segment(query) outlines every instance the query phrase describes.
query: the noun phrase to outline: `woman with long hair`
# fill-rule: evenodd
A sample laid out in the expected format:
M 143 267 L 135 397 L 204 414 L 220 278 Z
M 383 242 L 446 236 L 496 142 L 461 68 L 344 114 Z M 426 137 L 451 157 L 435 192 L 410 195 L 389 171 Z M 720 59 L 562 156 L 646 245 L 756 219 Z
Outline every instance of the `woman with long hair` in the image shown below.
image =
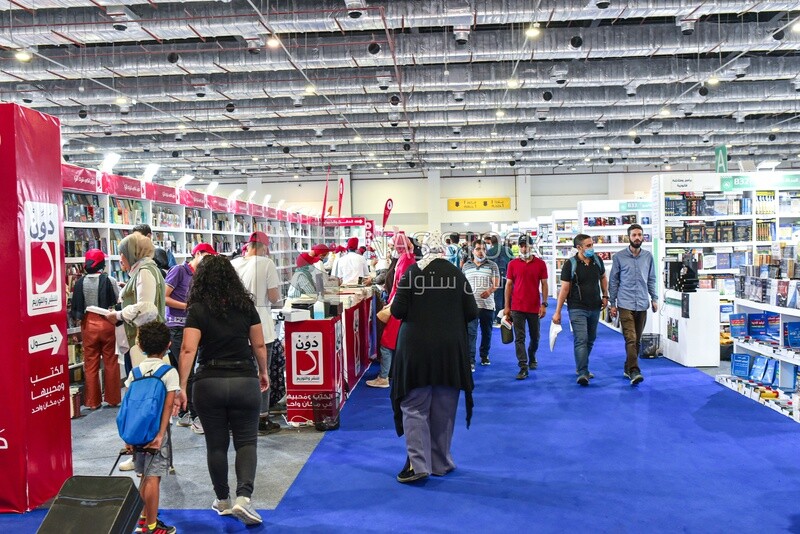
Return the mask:
M 199 347 L 203 349 L 198 355 L 193 385 L 193 403 L 203 426 L 207 449 L 207 463 L 216 498 L 211 507 L 221 515 L 232 515 L 246 524 L 258 524 L 263 521 L 251 503 L 257 463 L 257 439 L 262 392 L 269 388 L 266 347 L 260 318 L 250 294 L 245 288 L 229 260 L 222 256 L 209 256 L 202 261 L 194 275 L 188 301 L 188 312 L 179 362 L 181 392 L 176 396 L 181 409 L 186 409 L 186 391 L 189 374 Z M 231 502 L 228 480 L 228 451 L 231 433 L 236 453 L 235 461 L 237 481 L 235 502 Z

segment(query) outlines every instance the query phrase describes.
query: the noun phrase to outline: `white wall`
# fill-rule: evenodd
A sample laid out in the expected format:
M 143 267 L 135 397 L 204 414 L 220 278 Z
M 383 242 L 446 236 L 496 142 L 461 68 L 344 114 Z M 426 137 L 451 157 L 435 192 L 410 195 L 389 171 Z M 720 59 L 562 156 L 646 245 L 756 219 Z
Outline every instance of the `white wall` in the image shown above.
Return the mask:
M 556 209 L 575 209 L 580 200 L 631 199 L 638 192 L 643 192 L 648 199 L 652 173 L 621 173 L 531 174 L 526 177 L 524 170 L 498 171 L 488 175 L 441 173 L 438 205 L 442 229 L 457 231 L 483 231 L 492 223 L 511 223 L 549 214 Z M 346 190 L 341 216 L 357 215 L 373 219 L 380 225 L 386 198 L 392 198 L 395 204 L 387 226 L 397 226 L 411 232 L 428 230 L 429 188 L 428 180 L 422 172 L 404 173 L 397 178 L 378 175 L 353 175 Z M 273 196 L 270 205 L 276 205 L 279 199 L 285 199 L 284 206 L 291 209 L 306 207 L 321 210 L 325 181 L 296 181 L 290 178 L 286 182 L 261 184 L 254 198 L 259 202 L 267 192 Z M 512 209 L 491 211 L 447 211 L 447 198 L 510 197 Z M 338 177 L 331 176 L 328 195 L 328 206 L 334 206 L 334 216 L 336 211 Z M 516 207 L 529 205 L 517 196 L 530 186 L 529 213 L 520 213 Z M 216 194 L 227 197 L 233 189 L 241 186 L 220 186 Z M 247 191 L 239 198 L 247 198 Z

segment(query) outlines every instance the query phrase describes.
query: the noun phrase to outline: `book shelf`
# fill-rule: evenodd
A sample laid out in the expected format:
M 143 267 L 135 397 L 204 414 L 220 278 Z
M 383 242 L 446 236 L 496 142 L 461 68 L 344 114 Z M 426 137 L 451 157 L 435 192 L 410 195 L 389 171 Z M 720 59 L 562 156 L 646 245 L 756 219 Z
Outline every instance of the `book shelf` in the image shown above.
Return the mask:
M 550 270 L 554 263 L 554 228 L 552 216 L 541 216 L 536 218 L 537 224 L 537 239 L 539 254 Z M 553 293 L 555 285 L 550 285 L 551 296 L 558 297 Z M 549 276 L 548 285 L 554 278 L 549 272 Z
M 630 225 L 635 223 L 643 226 L 644 242 L 642 246 L 645 250 L 652 251 L 652 227 L 651 202 L 639 200 L 593 200 L 578 202 L 578 210 L 579 232 L 591 236 L 594 242 L 595 254 L 604 261 L 607 276 L 611 275 L 612 259 L 614 253 L 628 246 L 627 230 Z M 601 313 L 600 323 L 609 328 L 621 333 L 621 329 L 619 325 L 619 317 L 611 318 L 608 309 L 603 309 Z M 657 330 L 657 319 L 653 317 L 652 311 L 648 311 L 648 319 L 645 332 Z
M 264 206 L 207 195 L 197 191 L 174 188 L 62 164 L 65 248 L 67 306 L 69 310 L 74 283 L 83 273 L 84 253 L 91 248 L 99 248 L 108 254 L 107 271 L 122 283 L 129 278 L 120 268 L 118 244 L 136 224 L 147 223 L 152 227 L 154 244 L 172 252 L 179 264 L 188 259 L 193 248 L 201 242 L 211 243 L 219 253 L 229 254 L 243 247 L 254 230 L 264 231 L 270 238 L 269 253 L 276 265 L 281 283 L 281 296 L 285 295 L 299 252 L 310 248 L 323 233 L 319 219 Z M 82 382 L 82 354 L 79 324 L 68 324 L 68 348 L 72 382 Z
M 579 223 L 577 210 L 557 210 L 552 212 L 552 246 L 550 256 L 550 262 L 548 265 L 550 294 L 557 298 L 560 287 L 560 278 L 561 270 L 566 259 L 572 255 L 573 245 L 573 239 L 579 232 L 580 227 Z

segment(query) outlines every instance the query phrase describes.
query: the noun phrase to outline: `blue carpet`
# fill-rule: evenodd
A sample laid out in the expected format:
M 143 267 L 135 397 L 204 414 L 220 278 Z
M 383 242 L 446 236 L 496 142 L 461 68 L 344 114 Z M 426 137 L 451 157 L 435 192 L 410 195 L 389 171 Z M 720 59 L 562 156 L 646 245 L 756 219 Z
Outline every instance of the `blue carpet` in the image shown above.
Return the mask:
M 265 525 L 247 530 L 233 519 L 217 517 L 212 511 L 163 511 L 163 518 L 185 532 L 347 532 L 508 532 L 520 529 L 537 532 L 800 532 L 800 467 L 797 423 L 714 383 L 713 378 L 663 359 L 642 361 L 646 382 L 633 389 L 621 375 L 624 358 L 622 336 L 600 326 L 590 366 L 596 377 L 587 389 L 576 385 L 570 333 L 566 326 L 552 354 L 543 335 L 538 368 L 527 380 L 517 381 L 513 347 L 499 344 L 499 330 L 494 330 L 491 366 L 476 368 L 475 411 L 471 429 L 465 429 L 463 409 L 459 411 L 453 447 L 457 470 L 442 478 L 433 477 L 416 485 L 401 485 L 393 479 L 405 460 L 404 441 L 394 435 L 388 390 L 358 387 L 342 412 L 342 428 L 326 435 L 277 509 L 263 512 Z M 44 515 L 40 511 L 23 516 L 0 516 L 0 525 L 24 532 L 33 531 Z

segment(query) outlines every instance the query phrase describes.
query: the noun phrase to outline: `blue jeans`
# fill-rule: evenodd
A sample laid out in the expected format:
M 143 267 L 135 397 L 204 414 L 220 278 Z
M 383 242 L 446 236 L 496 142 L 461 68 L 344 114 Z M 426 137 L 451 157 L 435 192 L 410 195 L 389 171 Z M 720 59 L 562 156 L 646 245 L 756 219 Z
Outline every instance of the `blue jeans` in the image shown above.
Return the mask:
M 478 317 L 467 324 L 469 353 L 470 363 L 474 364 L 475 362 L 477 335 L 478 327 L 480 327 L 481 335 L 480 352 L 479 352 L 481 360 L 487 360 L 490 348 L 492 332 L 492 325 L 495 315 L 494 310 L 479 308 L 479 312 Z
M 393 356 L 395 351 L 384 346 L 380 346 L 380 352 L 381 356 L 379 378 L 388 378 L 390 372 Z
M 600 310 L 569 309 L 569 317 L 573 332 L 574 342 L 574 355 L 577 372 L 579 376 L 589 375 L 589 355 L 593 347 L 596 336 L 600 313 Z

